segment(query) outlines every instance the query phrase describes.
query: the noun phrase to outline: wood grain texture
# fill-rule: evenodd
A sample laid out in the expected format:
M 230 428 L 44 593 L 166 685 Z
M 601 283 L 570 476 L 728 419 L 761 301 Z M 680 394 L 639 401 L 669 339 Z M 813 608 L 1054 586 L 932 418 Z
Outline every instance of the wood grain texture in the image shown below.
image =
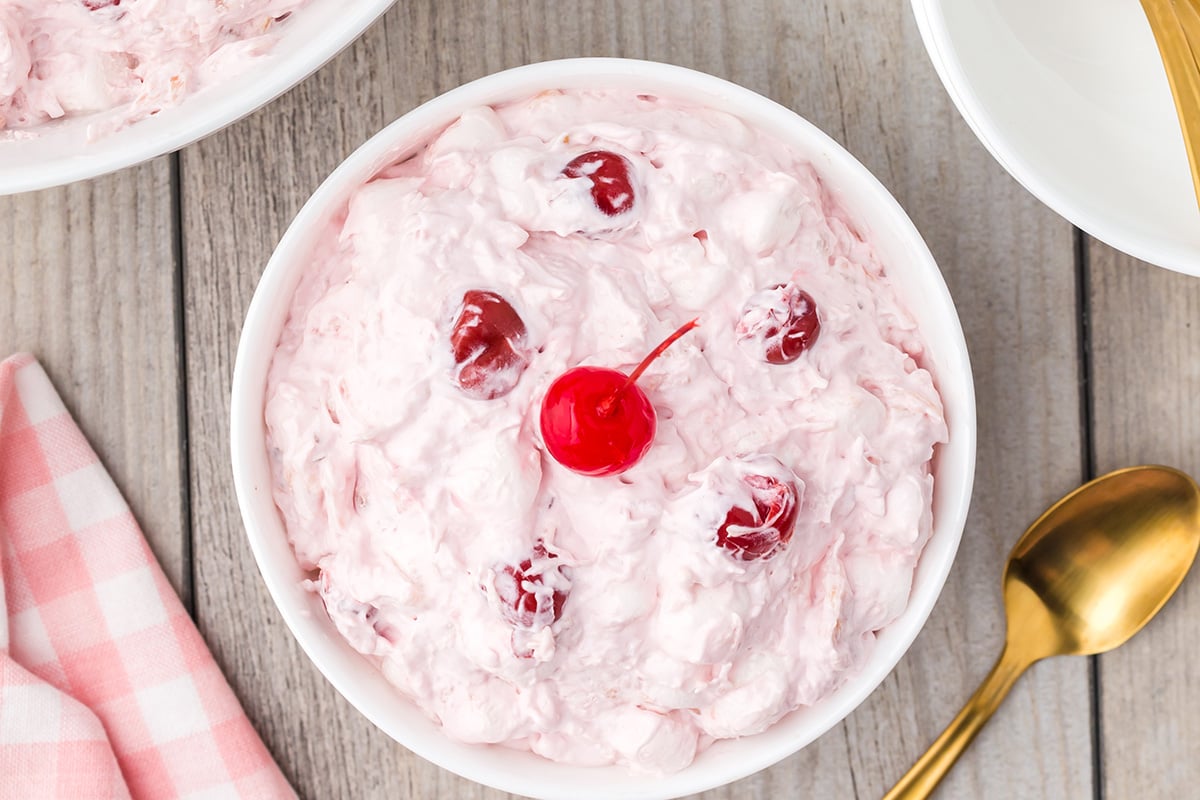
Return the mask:
M 744 84 L 799 111 L 857 154 L 897 196 L 926 236 L 957 300 L 973 355 L 980 412 L 980 461 L 975 502 L 957 566 L 928 626 L 900 667 L 853 717 L 792 759 L 705 798 L 876 797 L 907 768 L 984 676 L 1003 639 L 998 582 L 1008 549 L 1029 520 L 1081 478 L 1075 278 L 1071 229 L 1026 194 L 993 163 L 959 119 L 928 64 L 906 5 L 866 2 L 789 3 L 778 0 L 680 2 L 405 0 L 360 42 L 290 95 L 242 123 L 184 152 L 182 159 L 188 390 L 197 616 L 202 630 L 269 746 L 304 797 L 494 798 L 504 796 L 452 776 L 395 746 L 333 693 L 295 646 L 264 591 L 244 541 L 228 468 L 228 390 L 239 326 L 254 285 L 278 237 L 311 190 L 355 146 L 393 117 L 459 83 L 506 67 L 555 57 L 605 55 L 650 58 L 694 67 Z M 1023 683 L 941 792 L 946 797 L 1083 797 L 1092 794 L 1088 667 L 1081 661 L 1043 664 Z
M 984 151 L 957 114 L 935 77 L 907 8 L 885 9 L 865 3 L 830 3 L 810 14 L 772 20 L 792 49 L 772 47 L 773 60 L 793 65 L 795 88 L 773 82 L 767 93 L 814 121 L 864 162 L 896 196 L 925 236 L 946 277 L 964 327 L 973 364 L 979 415 L 979 456 L 972 510 L 957 562 L 934 613 L 908 655 L 886 682 L 843 726 L 843 742 L 857 797 L 878 797 L 911 764 L 969 696 L 999 653 L 1004 631 L 1000 597 L 1000 577 L 1008 551 L 1028 522 L 1081 478 L 1080 399 L 1078 382 L 1074 263 L 1071 228 L 1017 186 Z M 1090 705 L 1086 661 L 1043 663 L 1024 680 L 942 787 L 942 796 L 1077 798 L 1091 795 Z M 839 745 L 836 730 L 817 744 L 817 752 Z M 798 52 L 816 48 L 818 54 L 805 61 Z
M 385 122 L 382 107 L 386 44 L 379 25 L 320 74 L 268 108 L 181 154 L 182 214 L 184 235 L 184 300 L 188 382 L 191 504 L 197 624 L 256 726 L 288 776 L 306 798 L 419 797 L 406 782 L 410 777 L 389 767 L 400 758 L 398 748 L 376 731 L 329 687 L 298 648 L 267 595 L 247 544 L 236 503 L 229 463 L 228 401 L 238 334 L 255 285 L 275 244 L 308 195 L 341 160 Z
M 0 321 L 0 358 L 22 349 L 38 356 L 66 405 L 128 501 L 174 588 L 190 601 L 190 577 L 183 508 L 179 390 L 180 368 L 177 349 L 175 232 L 168 158 L 164 158 L 105 178 L 40 192 L 0 198 L 0 297 L 5 299 Z
M 1152 267 L 1094 241 L 1090 245 L 1090 275 L 1094 451 L 1097 473 L 1140 463 L 1162 463 L 1200 476 L 1200 280 Z M 1200 784 L 1200 761 L 1195 756 L 1200 737 L 1200 681 L 1196 621 L 1200 614 L 1200 576 L 1192 573 L 1158 618 L 1120 649 L 1100 657 L 1099 670 L 1102 769 L 1108 798 L 1194 797 Z

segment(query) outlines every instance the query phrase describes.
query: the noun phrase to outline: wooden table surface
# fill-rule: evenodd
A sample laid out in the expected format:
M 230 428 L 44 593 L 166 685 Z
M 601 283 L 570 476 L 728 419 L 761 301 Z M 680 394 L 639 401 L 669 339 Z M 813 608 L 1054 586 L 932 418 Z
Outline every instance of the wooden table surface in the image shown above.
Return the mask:
M 464 781 L 412 755 L 374 728 L 334 692 L 301 653 L 274 608 L 253 563 L 237 510 L 228 457 L 228 398 L 236 344 L 245 309 L 273 246 L 310 192 L 351 151 L 397 115 L 469 79 L 531 61 L 582 55 L 648 58 L 697 68 L 745 85 L 798 111 L 850 150 L 894 193 L 924 235 L 945 274 L 966 331 L 978 393 L 979 459 L 972 509 L 955 567 L 929 622 L 899 667 L 858 710 L 814 745 L 771 768 L 704 798 L 876 798 L 899 777 L 952 716 L 990 667 L 1004 637 L 998 580 L 1008 550 L 1024 527 L 1050 502 L 1092 475 L 1138 462 L 1161 462 L 1200 472 L 1200 316 L 1200 281 L 1142 264 L 1082 235 L 1023 190 L 989 157 L 954 109 L 926 57 L 907 3 L 870 0 L 648 0 L 402 0 L 357 43 L 283 99 L 198 145 L 111 176 L 59 189 L 0 199 L 0 350 L 35 352 L 131 504 L 160 560 L 273 754 L 303 798 L 498 798 L 502 794 Z M 1200 793 L 1200 579 L 1194 576 L 1148 629 L 1113 655 L 1049 661 L 1034 667 L 948 779 L 938 796 L 952 798 L 1183 798 Z

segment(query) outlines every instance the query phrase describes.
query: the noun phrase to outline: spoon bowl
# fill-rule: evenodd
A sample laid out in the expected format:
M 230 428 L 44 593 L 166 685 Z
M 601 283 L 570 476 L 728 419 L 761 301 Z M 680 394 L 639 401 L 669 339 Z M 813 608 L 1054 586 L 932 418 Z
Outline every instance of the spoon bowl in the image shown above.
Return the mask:
M 1048 650 L 1042 655 L 1091 655 L 1116 648 L 1140 630 L 1162 607 L 1184 579 L 1200 548 L 1200 491 L 1189 476 L 1167 467 L 1133 467 L 1104 475 L 1062 498 L 1031 525 L 1012 550 L 1004 577 L 1004 598 L 1009 625 L 1008 646 L 1036 638 Z M 1025 621 L 1019 630 L 1013 623 L 1019 619 Z
M 1028 528 L 1012 550 L 1004 575 L 1004 601 L 1007 623 L 1006 646 L 993 670 L 952 723 L 883 800 L 910 800 L 927 797 L 985 724 L 1023 672 L 1036 661 L 1055 655 L 1093 655 L 1118 647 L 1143 628 L 1177 590 L 1200 550 L 1200 488 L 1187 474 L 1164 466 L 1139 466 L 1111 472 L 1088 483 L 1058 501 Z

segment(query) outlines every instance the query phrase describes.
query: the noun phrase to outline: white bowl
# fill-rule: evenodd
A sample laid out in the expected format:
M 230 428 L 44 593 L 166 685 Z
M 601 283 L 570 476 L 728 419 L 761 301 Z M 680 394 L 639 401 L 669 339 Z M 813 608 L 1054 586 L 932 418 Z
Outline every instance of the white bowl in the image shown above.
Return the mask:
M 201 139 L 261 107 L 302 81 L 354 40 L 396 0 L 359 0 L 350 4 L 340 0 L 315 0 L 279 26 L 280 35 L 270 53 L 254 62 L 245 73 L 235 74 L 184 97 L 181 102 L 148 118 L 89 141 L 87 130 L 93 123 L 113 116 L 113 111 L 72 117 L 36 129 L 36 136 L 0 141 L 0 195 L 41 189 L 98 176 L 146 161 Z
M 710 76 L 673 66 L 621 59 L 580 59 L 535 64 L 492 75 L 449 92 L 409 112 L 359 148 L 324 182 L 298 214 L 271 259 L 252 300 L 239 345 L 233 383 L 231 432 L 234 479 L 251 546 L 267 585 L 284 618 L 304 650 L 335 687 L 372 722 L 415 753 L 467 778 L 507 791 L 538 797 L 606 800 L 673 797 L 709 789 L 760 770 L 797 751 L 848 715 L 889 673 L 922 627 L 945 581 L 959 543 L 969 501 L 975 457 L 975 406 L 967 351 L 953 303 L 927 247 L 899 205 L 861 164 L 815 127 L 787 109 L 751 91 Z M 303 575 L 290 548 L 272 496 L 272 479 L 265 445 L 264 400 L 267 369 L 288 313 L 291 296 L 317 238 L 357 186 L 453 121 L 467 108 L 524 98 L 547 88 L 603 88 L 643 91 L 727 110 L 809 154 L 827 183 L 873 241 L 896 286 L 916 316 L 930 350 L 930 360 L 945 404 L 951 440 L 937 453 L 933 535 L 917 568 L 910 605 L 902 616 L 879 635 L 877 646 L 861 672 L 820 704 L 793 713 L 762 734 L 717 743 L 681 772 L 665 776 L 636 776 L 616 767 L 582 768 L 551 762 L 531 753 L 452 741 L 383 678 L 378 669 L 341 639 L 318 598 L 301 587 Z
M 1040 200 L 1087 233 L 1132 256 L 1187 274 L 1200 275 L 1200 214 L 1171 93 L 1148 21 L 1136 0 L 911 0 L 925 45 L 946 89 L 971 128 L 1002 166 Z

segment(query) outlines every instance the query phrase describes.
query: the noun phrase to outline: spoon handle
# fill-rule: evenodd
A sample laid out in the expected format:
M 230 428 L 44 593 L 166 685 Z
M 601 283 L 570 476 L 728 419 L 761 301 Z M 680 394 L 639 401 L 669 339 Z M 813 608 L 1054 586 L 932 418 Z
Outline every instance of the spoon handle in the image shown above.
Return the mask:
M 1198 202 L 1200 202 L 1200 67 L 1197 62 L 1200 58 L 1200 16 L 1194 0 L 1142 0 L 1142 5 L 1156 40 L 1174 99 L 1188 157 Z
M 1015 648 L 1007 645 L 992 670 L 952 722 L 901 780 L 884 796 L 883 800 L 917 800 L 928 797 L 999 706 L 1019 677 L 1033 661 Z

